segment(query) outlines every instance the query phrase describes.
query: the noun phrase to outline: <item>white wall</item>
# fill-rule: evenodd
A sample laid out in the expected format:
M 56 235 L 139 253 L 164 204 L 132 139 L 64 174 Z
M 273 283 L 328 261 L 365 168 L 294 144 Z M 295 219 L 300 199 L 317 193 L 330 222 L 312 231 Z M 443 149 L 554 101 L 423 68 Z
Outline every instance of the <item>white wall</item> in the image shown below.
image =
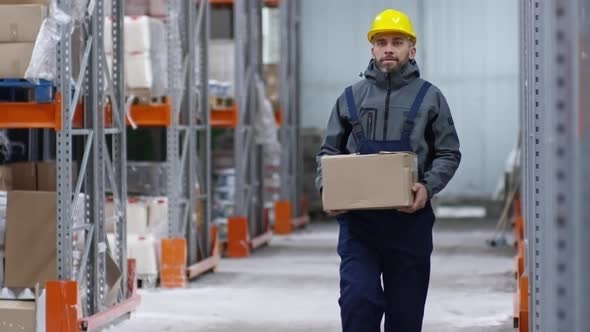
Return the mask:
M 380 0 L 368 1 L 346 0 L 302 0 L 302 126 L 307 127 L 324 127 L 336 98 L 346 86 L 359 79 L 358 74 L 364 70 L 370 58 L 370 46 L 365 38 L 372 19 L 378 12 L 395 4 L 395 8 L 406 11 L 411 17 L 418 34 L 418 63 L 422 71 L 422 77 L 436 84 L 446 96 L 451 107 L 462 145 L 463 161 L 457 174 L 442 195 L 489 197 L 496 188 L 503 172 L 505 160 L 516 142 L 518 123 L 518 5 L 516 0 L 424 0 L 420 1 L 404 0 L 392 1 Z M 419 11 L 421 1 L 425 12 Z

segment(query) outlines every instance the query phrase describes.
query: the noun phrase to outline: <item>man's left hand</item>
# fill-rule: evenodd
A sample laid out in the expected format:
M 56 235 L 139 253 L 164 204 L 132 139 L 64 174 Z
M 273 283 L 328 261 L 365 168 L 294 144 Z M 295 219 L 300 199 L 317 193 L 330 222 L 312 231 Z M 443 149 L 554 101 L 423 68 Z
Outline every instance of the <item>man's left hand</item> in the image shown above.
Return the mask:
M 403 208 L 399 208 L 398 210 L 405 213 L 413 213 L 425 207 L 426 202 L 428 197 L 428 193 L 426 187 L 421 183 L 415 183 L 412 189 L 414 193 L 414 202 L 411 207 Z

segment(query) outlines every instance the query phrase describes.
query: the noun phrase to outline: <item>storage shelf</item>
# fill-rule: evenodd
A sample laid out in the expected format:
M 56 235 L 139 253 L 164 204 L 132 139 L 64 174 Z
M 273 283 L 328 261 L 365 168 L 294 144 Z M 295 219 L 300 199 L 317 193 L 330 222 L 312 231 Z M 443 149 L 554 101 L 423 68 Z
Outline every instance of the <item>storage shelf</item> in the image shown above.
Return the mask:
M 169 127 L 171 123 L 171 114 L 172 106 L 169 98 L 166 98 L 164 102 L 160 104 L 137 104 L 131 106 L 130 113 L 131 118 L 138 127 Z M 106 120 L 107 125 L 112 125 L 113 122 L 112 109 L 110 105 L 106 109 Z M 127 126 L 131 125 L 128 117 L 126 121 Z
M 213 108 L 211 112 L 211 116 L 210 123 L 211 121 L 211 126 L 219 128 L 233 128 L 237 127 L 238 121 L 238 113 L 237 106 L 231 106 L 233 107 L 219 108 Z
M 54 102 L 50 103 L 18 102 L 4 102 L 0 103 L 0 128 L 5 129 L 48 129 L 61 130 L 63 126 L 62 124 L 61 105 L 61 98 L 58 94 Z M 81 128 L 83 124 L 83 112 L 82 105 L 79 104 L 74 115 L 73 128 Z
M 130 112 L 131 117 L 138 127 L 169 127 L 171 123 L 171 118 L 172 106 L 169 98 L 166 98 L 165 102 L 161 104 L 143 104 L 133 105 Z M 126 122 L 129 126 L 129 121 Z
M 211 112 L 211 126 L 218 128 L 236 128 L 238 124 L 239 117 L 237 106 L 230 107 L 221 107 L 213 108 Z M 275 120 L 278 127 L 282 126 L 283 120 L 283 116 L 282 109 L 274 112 L 275 116 Z
M 277 127 L 281 127 L 283 123 L 284 120 L 283 115 L 282 109 L 279 109 L 274 112 L 276 124 L 277 124 Z
M 210 0 L 211 5 L 219 5 L 217 6 L 224 5 L 228 5 L 230 6 L 234 4 L 234 0 Z M 278 7 L 279 5 L 279 0 L 265 0 L 263 4 L 267 7 Z

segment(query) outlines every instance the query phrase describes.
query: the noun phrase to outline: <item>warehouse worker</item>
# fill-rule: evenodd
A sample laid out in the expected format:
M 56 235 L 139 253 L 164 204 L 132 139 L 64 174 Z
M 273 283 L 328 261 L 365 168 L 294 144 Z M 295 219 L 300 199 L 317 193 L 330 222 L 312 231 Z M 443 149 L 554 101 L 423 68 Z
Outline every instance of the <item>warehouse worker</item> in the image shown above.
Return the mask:
M 430 257 L 432 250 L 432 229 L 435 217 L 429 200 L 445 187 L 454 174 L 460 163 L 459 141 L 449 107 L 441 90 L 421 78 L 415 58 L 417 38 L 408 15 L 396 10 L 388 9 L 377 15 L 368 34 L 368 39 L 372 46 L 372 58 L 362 80 L 345 89 L 336 102 L 327 125 L 326 136 L 318 156 L 318 174 L 316 185 L 322 192 L 321 156 L 356 153 L 369 154 L 385 151 L 410 151 L 417 154 L 419 182 L 413 185 L 414 206 L 395 210 L 365 211 L 327 211 L 330 215 L 337 216 L 340 227 L 337 251 L 341 257 L 340 276 L 340 299 L 341 317 L 344 332 L 369 332 L 380 331 L 380 323 L 385 313 L 385 331 L 406 332 L 421 331 L 424 309 L 430 277 Z M 349 176 L 364 176 L 362 173 Z

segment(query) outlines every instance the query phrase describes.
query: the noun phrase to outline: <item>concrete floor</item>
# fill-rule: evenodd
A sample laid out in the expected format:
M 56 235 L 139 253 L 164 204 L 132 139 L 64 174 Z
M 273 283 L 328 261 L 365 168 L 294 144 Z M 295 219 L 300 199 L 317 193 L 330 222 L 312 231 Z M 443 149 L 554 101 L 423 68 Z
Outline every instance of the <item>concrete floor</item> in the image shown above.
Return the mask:
M 257 251 L 250 258 L 242 260 L 223 260 L 216 273 L 204 276 L 192 283 L 190 289 L 167 291 L 158 290 L 142 291 L 142 305 L 132 318 L 109 330 L 115 332 L 159 332 L 166 331 L 183 332 L 196 331 L 219 332 L 333 332 L 340 331 L 338 300 L 338 274 L 339 258 L 335 251 L 338 229 L 336 223 L 319 223 L 288 237 L 275 237 L 270 246 Z M 511 248 L 491 249 L 484 244 L 492 232 L 493 222 L 473 221 L 438 221 L 435 230 L 435 251 L 432 258 L 432 274 L 423 332 L 495 332 L 514 331 L 511 326 L 514 254 Z

